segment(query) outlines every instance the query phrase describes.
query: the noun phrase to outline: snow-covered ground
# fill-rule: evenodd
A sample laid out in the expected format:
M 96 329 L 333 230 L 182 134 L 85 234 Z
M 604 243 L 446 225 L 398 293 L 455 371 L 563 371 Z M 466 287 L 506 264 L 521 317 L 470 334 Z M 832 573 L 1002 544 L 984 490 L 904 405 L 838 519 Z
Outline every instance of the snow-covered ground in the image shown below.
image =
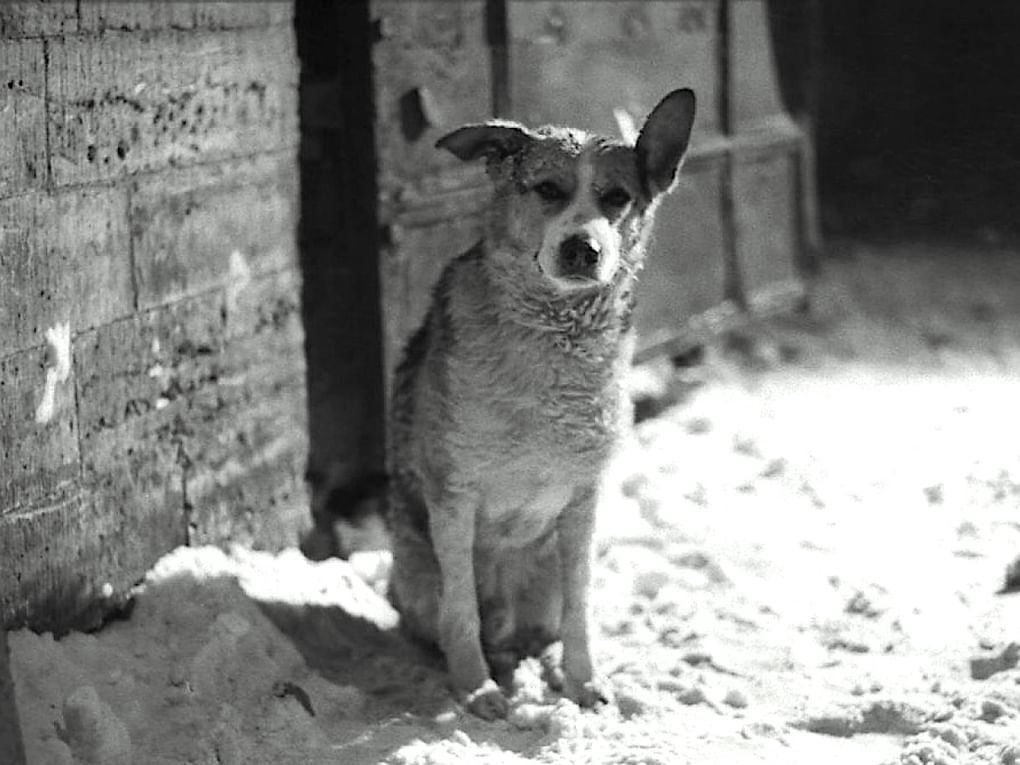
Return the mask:
M 1020 254 L 911 249 L 875 254 L 860 246 L 827 264 L 811 316 L 768 320 L 714 343 L 697 367 L 640 370 L 634 386 L 676 404 L 641 424 L 614 467 L 602 509 L 596 578 L 599 664 L 616 695 L 612 706 L 586 713 L 542 687 L 534 664 L 519 668 L 509 720 L 489 724 L 464 714 L 449 700 L 439 658 L 402 640 L 394 630 L 396 616 L 380 595 L 388 567 L 385 553 L 359 553 L 350 561 L 307 562 L 295 549 L 277 555 L 206 548 L 176 550 L 152 570 L 129 619 L 59 640 L 21 630 L 9 636 L 16 697 L 30 763 L 516 763 L 867 763 L 1020 765 L 1020 594 L 1000 594 L 1020 542 Z

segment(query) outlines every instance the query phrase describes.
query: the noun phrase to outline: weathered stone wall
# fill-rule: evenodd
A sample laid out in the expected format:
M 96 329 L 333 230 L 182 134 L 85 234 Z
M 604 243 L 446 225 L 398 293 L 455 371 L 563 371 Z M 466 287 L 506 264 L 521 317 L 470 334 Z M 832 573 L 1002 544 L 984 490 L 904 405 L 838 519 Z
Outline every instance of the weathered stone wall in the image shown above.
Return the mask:
M 302 476 L 306 454 L 305 372 L 297 249 L 298 65 L 290 2 L 35 2 L 0 3 L 0 624 L 57 627 L 84 622 L 121 597 L 161 553 L 179 544 L 235 540 L 269 547 L 292 543 L 307 511 Z

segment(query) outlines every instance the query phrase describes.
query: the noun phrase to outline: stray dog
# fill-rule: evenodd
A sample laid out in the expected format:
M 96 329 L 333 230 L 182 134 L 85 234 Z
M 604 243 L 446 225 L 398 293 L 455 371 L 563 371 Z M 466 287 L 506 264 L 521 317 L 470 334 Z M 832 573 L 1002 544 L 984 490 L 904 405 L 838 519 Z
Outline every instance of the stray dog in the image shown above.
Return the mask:
M 396 372 L 390 417 L 389 520 L 394 559 L 389 594 L 407 632 L 442 649 L 457 698 L 472 712 L 486 720 L 506 716 L 509 703 L 493 677 L 508 681 L 521 657 L 539 656 L 546 681 L 585 708 L 608 700 L 594 671 L 589 638 L 589 586 L 595 508 L 601 473 L 631 413 L 621 380 L 630 363 L 633 291 L 658 199 L 673 188 L 689 139 L 696 105 L 692 90 L 683 89 L 669 93 L 648 116 L 635 145 L 554 126 L 533 130 L 507 120 L 464 126 L 436 142 L 464 162 L 484 158 L 495 190 L 484 239 L 448 265 L 438 281 L 425 322 L 409 342 Z

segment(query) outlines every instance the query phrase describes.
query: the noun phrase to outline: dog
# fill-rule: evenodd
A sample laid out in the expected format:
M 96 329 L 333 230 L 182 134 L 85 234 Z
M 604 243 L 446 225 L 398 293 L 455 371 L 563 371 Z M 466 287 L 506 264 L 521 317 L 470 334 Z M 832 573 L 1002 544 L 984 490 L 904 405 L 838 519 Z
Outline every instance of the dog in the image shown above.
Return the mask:
M 593 524 L 601 474 L 631 415 L 622 380 L 631 361 L 634 289 L 658 201 L 673 188 L 689 142 L 695 110 L 694 92 L 681 88 L 668 94 L 649 114 L 634 145 L 574 129 L 548 126 L 536 129 L 502 120 L 464 126 L 440 138 L 436 145 L 463 161 L 484 159 L 494 190 L 482 241 L 450 262 L 439 278 L 424 322 L 408 343 L 395 374 L 389 418 L 388 519 L 393 555 L 389 595 L 409 635 L 440 648 L 457 699 L 484 720 L 505 717 L 509 706 L 503 690 L 523 656 L 539 656 L 546 683 L 586 708 L 607 702 L 607 694 L 593 667 L 589 622 Z

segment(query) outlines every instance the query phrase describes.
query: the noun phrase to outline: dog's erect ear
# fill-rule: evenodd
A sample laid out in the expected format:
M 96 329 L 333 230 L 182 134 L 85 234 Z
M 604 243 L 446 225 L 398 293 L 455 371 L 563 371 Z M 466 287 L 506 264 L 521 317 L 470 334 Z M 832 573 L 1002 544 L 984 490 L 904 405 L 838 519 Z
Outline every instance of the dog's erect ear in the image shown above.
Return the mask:
M 436 148 L 446 148 L 460 160 L 469 161 L 482 157 L 489 159 L 500 160 L 525 148 L 536 136 L 522 126 L 511 122 L 494 122 L 464 126 L 444 136 L 437 141 Z
M 639 170 L 645 190 L 651 198 L 670 190 L 675 182 L 680 165 L 688 146 L 695 113 L 696 101 L 692 90 L 685 88 L 672 91 L 661 100 L 648 116 L 636 142 L 635 150 L 637 154 Z

